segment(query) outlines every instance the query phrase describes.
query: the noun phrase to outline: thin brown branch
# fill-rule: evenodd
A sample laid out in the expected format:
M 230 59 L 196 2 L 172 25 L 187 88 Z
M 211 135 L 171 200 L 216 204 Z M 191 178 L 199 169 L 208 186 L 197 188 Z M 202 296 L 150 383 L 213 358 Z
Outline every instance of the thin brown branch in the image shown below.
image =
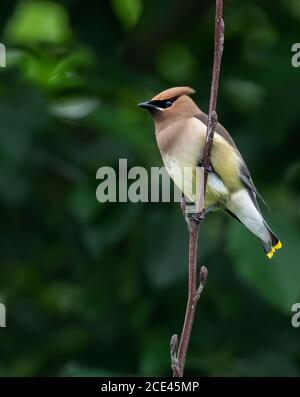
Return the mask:
M 211 88 L 209 107 L 208 123 L 207 127 L 206 140 L 204 150 L 204 157 L 203 164 L 206 171 L 205 173 L 204 186 L 204 194 L 206 189 L 207 179 L 207 171 L 210 165 L 211 152 L 213 144 L 214 133 L 218 122 L 218 117 L 216 111 L 218 92 L 219 84 L 219 80 L 221 65 L 224 43 L 224 22 L 222 17 L 223 11 L 223 0 L 216 0 L 215 32 L 214 58 Z
M 208 272 L 206 267 L 202 266 L 200 270 L 200 280 L 198 289 L 197 287 L 197 249 L 200 227 L 205 217 L 204 202 L 208 171 L 210 166 L 211 153 L 213 144 L 214 133 L 218 120 L 216 109 L 219 83 L 219 79 L 224 40 L 224 23 L 222 18 L 223 10 L 223 0 L 216 0 L 215 33 L 214 56 L 212 79 L 207 130 L 204 151 L 203 167 L 199 175 L 199 189 L 196 206 L 197 215 L 196 219 L 192 218 L 188 219 L 189 233 L 189 267 L 188 298 L 184 323 L 179 343 L 177 335 L 173 335 L 170 345 L 171 357 L 171 364 L 173 373 L 173 377 L 182 377 L 184 373 L 185 363 L 195 315 L 196 305 L 199 300 L 207 279 Z M 185 217 L 187 219 L 184 199 L 181 206 Z

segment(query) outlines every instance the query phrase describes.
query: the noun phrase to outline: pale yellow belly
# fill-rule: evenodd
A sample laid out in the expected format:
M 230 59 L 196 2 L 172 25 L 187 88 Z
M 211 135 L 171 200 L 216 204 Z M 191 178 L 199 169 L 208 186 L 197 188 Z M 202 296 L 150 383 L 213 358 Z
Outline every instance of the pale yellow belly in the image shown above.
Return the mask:
M 164 160 L 165 165 L 170 176 L 173 180 L 176 185 L 184 194 L 187 199 L 192 202 L 196 202 L 196 194 L 200 189 L 196 185 L 196 167 L 183 167 L 175 160 L 166 156 Z M 207 183 L 204 206 L 206 208 L 212 205 L 220 204 L 224 206 L 229 197 L 230 193 L 228 189 L 221 180 L 215 173 L 209 173 Z M 198 180 L 200 184 L 201 182 L 200 177 Z
M 174 182 L 190 201 L 194 201 L 196 189 L 195 182 L 195 170 L 197 165 L 203 156 L 203 151 L 206 133 L 206 126 L 196 118 L 192 118 L 181 125 L 176 125 L 177 131 L 181 126 L 182 132 L 172 147 L 167 151 L 161 150 L 165 166 Z M 240 179 L 240 167 L 242 162 L 241 158 L 234 148 L 219 134 L 215 134 L 211 157 L 212 166 L 216 174 L 209 174 L 205 198 L 205 207 L 218 203 L 224 203 L 232 192 L 239 190 L 242 185 Z M 186 167 L 191 172 L 185 172 Z

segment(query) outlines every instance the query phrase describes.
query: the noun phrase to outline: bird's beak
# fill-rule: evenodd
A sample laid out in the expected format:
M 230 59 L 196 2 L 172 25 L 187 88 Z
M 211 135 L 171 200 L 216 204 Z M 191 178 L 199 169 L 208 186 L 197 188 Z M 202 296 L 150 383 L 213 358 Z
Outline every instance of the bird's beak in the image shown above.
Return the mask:
M 142 102 L 138 104 L 138 106 L 144 109 L 151 110 L 153 109 L 158 110 L 159 108 L 152 103 L 150 102 L 152 101 L 145 101 L 147 102 Z

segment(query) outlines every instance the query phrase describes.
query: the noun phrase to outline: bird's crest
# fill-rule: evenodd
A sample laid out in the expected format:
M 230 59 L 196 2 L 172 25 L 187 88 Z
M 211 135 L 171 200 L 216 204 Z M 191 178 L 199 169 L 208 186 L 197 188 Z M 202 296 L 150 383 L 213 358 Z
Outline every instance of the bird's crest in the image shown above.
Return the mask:
M 183 95 L 190 95 L 195 93 L 195 90 L 189 87 L 175 87 L 168 89 L 160 93 L 151 99 L 154 100 L 165 100 L 170 98 L 179 97 Z

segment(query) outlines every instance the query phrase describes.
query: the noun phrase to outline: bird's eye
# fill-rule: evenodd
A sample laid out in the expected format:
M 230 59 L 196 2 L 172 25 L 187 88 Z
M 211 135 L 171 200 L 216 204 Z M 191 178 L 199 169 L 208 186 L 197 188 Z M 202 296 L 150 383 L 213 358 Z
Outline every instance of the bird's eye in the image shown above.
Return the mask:
M 171 100 L 168 100 L 165 102 L 165 106 L 168 107 L 172 106 L 172 102 L 173 103 Z

